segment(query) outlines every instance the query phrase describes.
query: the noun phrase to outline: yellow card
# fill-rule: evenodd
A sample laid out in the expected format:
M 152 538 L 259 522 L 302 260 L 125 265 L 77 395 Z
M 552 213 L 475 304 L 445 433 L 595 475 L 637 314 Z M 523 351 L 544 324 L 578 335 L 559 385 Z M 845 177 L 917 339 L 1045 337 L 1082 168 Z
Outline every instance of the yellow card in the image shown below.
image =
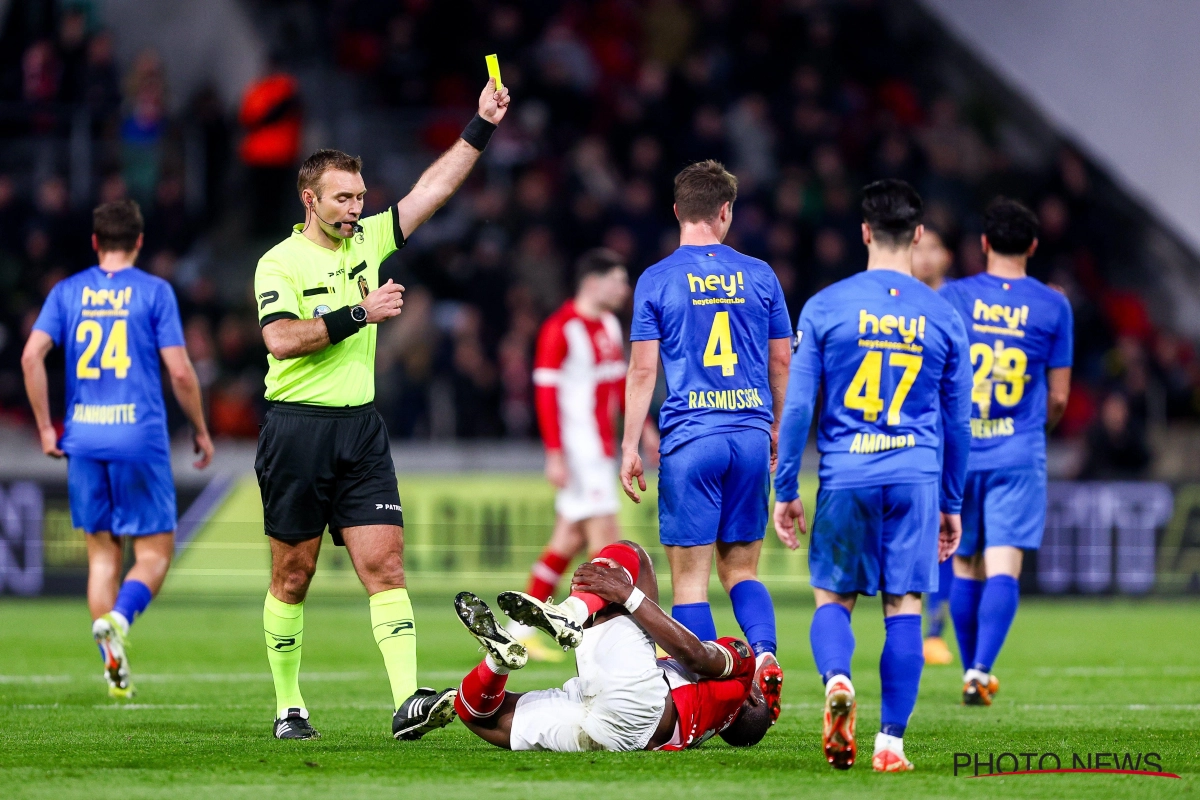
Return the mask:
M 495 90 L 500 91 L 503 89 L 497 55 L 493 54 L 485 56 L 485 59 L 489 76 L 495 79 Z

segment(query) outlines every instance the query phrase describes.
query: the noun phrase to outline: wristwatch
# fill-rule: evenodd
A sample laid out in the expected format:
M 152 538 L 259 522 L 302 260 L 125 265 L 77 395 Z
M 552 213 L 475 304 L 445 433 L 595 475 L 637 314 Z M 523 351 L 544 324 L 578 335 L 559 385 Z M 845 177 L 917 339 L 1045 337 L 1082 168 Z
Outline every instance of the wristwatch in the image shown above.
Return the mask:
M 350 308 L 350 315 L 355 324 L 356 324 L 361 328 L 367 324 L 367 310 L 361 305 L 355 305 Z

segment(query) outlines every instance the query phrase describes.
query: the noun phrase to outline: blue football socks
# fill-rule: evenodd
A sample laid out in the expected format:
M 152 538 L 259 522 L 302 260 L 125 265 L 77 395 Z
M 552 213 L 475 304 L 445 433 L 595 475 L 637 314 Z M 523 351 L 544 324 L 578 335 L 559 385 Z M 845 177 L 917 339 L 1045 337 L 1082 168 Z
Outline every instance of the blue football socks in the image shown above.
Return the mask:
M 976 646 L 979 624 L 979 608 L 984 586 L 984 582 L 957 576 L 953 579 L 950 597 L 950 610 L 964 670 L 969 668 L 975 661 Z
M 921 616 L 917 614 L 903 614 L 885 618 L 886 638 L 880 661 L 880 672 L 882 696 L 881 719 L 881 731 L 885 734 L 902 738 L 916 702 L 924 663 L 921 629 Z
M 709 602 L 672 605 L 671 614 L 673 618 L 693 633 L 702 641 L 714 641 L 718 638 Z
M 850 668 L 855 644 L 855 640 L 851 625 L 851 615 L 849 610 L 837 603 L 830 603 L 817 608 L 813 616 L 810 629 L 810 644 L 818 672 L 825 683 L 835 675 L 851 676 Z
M 967 663 L 981 672 L 989 673 L 1000 651 L 1017 611 L 1019 600 L 1019 583 L 1016 578 L 1006 575 L 997 575 L 988 578 L 983 587 L 978 609 L 978 638 L 972 661 Z
M 760 655 L 765 652 L 775 653 L 777 647 L 775 614 L 771 597 L 765 585 L 757 580 L 744 580 L 733 586 L 729 591 L 734 613 L 738 623 L 756 655 Z
M 143 613 L 152 599 L 152 593 L 149 587 L 144 583 L 135 579 L 125 580 L 120 589 L 112 611 L 119 614 L 131 625 L 139 615 Z
M 926 637 L 941 637 L 947 614 L 947 607 L 954 578 L 953 569 L 953 559 L 949 558 L 939 564 L 939 587 L 937 591 L 929 594 L 926 599 L 927 605 L 925 612 Z

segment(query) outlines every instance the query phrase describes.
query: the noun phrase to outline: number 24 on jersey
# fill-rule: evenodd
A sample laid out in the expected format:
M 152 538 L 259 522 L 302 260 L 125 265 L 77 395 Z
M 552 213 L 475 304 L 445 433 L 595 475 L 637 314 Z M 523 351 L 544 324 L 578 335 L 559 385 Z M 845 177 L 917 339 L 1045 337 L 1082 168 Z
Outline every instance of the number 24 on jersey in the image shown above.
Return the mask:
M 87 342 L 77 362 L 76 375 L 78 379 L 100 379 L 102 369 L 112 370 L 118 379 L 125 379 L 133 362 L 128 354 L 128 345 L 127 322 L 122 319 L 114 320 L 100 356 L 99 367 L 92 364 L 97 351 L 101 349 L 101 342 L 104 337 L 104 333 L 100 323 L 94 320 L 83 320 L 76 328 L 75 340 L 80 343 Z

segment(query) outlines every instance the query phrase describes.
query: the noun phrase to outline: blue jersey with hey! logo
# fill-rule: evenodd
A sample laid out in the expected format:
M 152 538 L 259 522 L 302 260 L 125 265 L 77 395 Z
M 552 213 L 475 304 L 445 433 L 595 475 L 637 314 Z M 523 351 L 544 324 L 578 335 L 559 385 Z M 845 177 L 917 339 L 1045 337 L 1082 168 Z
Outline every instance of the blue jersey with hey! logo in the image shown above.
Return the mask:
M 1046 370 L 1072 366 L 1073 336 L 1073 315 L 1067 298 L 1034 278 L 1008 279 L 984 273 L 950 283 L 940 291 L 965 322 L 970 342 L 970 354 L 974 378 L 972 401 L 970 470 L 974 471 L 1023 466 L 1044 467 L 1047 400 Z
M 862 272 L 826 288 L 810 299 L 801 313 L 780 434 L 776 487 L 777 500 L 789 501 L 797 497 L 797 476 L 818 393 L 823 390 L 823 406 L 819 409 L 817 443 L 821 455 L 820 478 L 822 489 L 841 489 L 941 481 L 942 511 L 959 513 L 968 456 L 971 379 L 967 339 L 962 320 L 946 301 L 913 277 L 886 269 Z
M 176 298 L 168 282 L 133 267 L 110 273 L 94 266 L 56 284 L 47 298 L 33 328 L 47 333 L 66 353 L 66 403 L 65 430 L 59 447 L 69 455 L 113 461 L 170 458 L 159 358 L 160 348 L 185 345 Z
M 660 413 L 661 452 L 666 455 L 683 443 L 702 436 L 748 428 L 769 431 L 773 421 L 772 400 L 768 379 L 768 339 L 788 339 L 792 332 L 780 282 L 767 264 L 722 245 L 685 245 L 641 274 L 635 292 L 630 341 L 658 340 L 669 393 Z

